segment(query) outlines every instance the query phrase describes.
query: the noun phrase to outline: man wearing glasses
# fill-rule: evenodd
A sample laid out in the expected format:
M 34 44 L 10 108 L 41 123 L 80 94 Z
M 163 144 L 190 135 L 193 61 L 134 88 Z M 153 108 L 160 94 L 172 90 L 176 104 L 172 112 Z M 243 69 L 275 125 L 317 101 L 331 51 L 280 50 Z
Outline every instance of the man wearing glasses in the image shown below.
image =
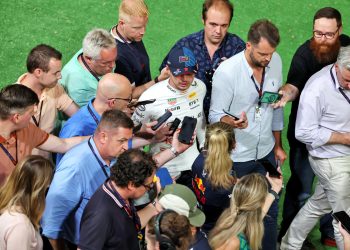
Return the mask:
M 85 136 L 92 135 L 96 129 L 102 115 L 106 110 L 117 109 L 122 111 L 131 117 L 131 109 L 127 107 L 131 100 L 131 96 L 132 88 L 128 79 L 120 74 L 108 73 L 101 78 L 98 84 L 96 95 L 97 96 L 90 100 L 88 104 L 84 106 L 73 116 L 64 123 L 59 135 L 60 138 L 69 138 L 73 136 Z M 63 156 L 63 154 L 57 154 L 56 162 L 57 166 Z
M 156 168 L 156 164 L 150 155 L 134 148 L 125 152 L 120 155 L 117 162 L 111 168 L 111 176 L 96 192 L 91 198 L 84 211 L 81 222 L 81 233 L 78 247 L 82 250 L 103 249 L 136 250 L 140 249 L 139 245 L 138 234 L 143 226 L 148 222 L 144 220 L 143 216 L 139 216 L 133 204 L 133 200 L 139 198 L 155 185 L 154 178 Z
M 95 96 L 98 83 L 101 77 L 106 74 L 112 72 L 115 66 L 115 61 L 117 57 L 117 49 L 115 41 L 108 31 L 101 29 L 93 29 L 83 38 L 83 48 L 76 53 L 72 58 L 64 67 L 62 71 L 62 78 L 60 82 L 65 88 L 70 97 L 81 107 L 87 104 Z
M 288 137 L 290 148 L 290 160 L 291 176 L 286 187 L 286 192 L 283 211 L 283 219 L 278 239 L 280 241 L 295 216 L 308 198 L 310 197 L 314 175 L 308 160 L 308 155 L 305 144 L 298 141 L 295 137 L 295 124 L 299 101 L 299 96 L 303 89 L 307 81 L 312 75 L 320 70 L 325 66 L 335 62 L 339 51 L 340 46 L 345 46 L 350 44 L 350 38 L 345 35 L 341 35 L 342 31 L 342 24 L 341 15 L 338 10 L 330 7 L 326 7 L 317 11 L 314 17 L 313 24 L 313 37 L 298 48 L 292 60 L 288 75 L 287 82 L 281 89 L 280 92 L 283 96 L 280 102 L 276 103 L 276 107 L 284 106 L 289 101 L 293 101 L 288 128 Z M 322 242 L 331 246 L 335 246 L 333 230 L 331 223 L 332 219 L 329 214 L 321 220 Z
M 318 179 L 314 193 L 300 210 L 294 219 L 282 240 L 281 249 L 285 249 L 292 250 L 301 249 L 303 241 L 316 224 L 319 218 L 323 215 L 333 210 L 334 212 L 343 211 L 350 213 L 350 108 L 350 46 L 340 48 L 338 58 L 335 64 L 328 65 L 311 77 L 307 82 L 301 94 L 300 99 L 295 128 L 295 135 L 297 139 L 306 144 L 309 155 L 309 161 L 312 169 Z M 344 242 L 339 230 L 339 223 L 333 219 L 334 233 L 338 249 L 344 249 Z

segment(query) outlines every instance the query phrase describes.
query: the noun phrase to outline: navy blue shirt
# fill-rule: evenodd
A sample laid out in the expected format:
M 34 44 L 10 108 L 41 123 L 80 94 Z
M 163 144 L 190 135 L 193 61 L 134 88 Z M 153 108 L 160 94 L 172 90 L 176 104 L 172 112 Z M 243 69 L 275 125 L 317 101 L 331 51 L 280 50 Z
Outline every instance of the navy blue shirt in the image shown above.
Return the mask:
M 129 214 L 126 210 L 125 206 L 125 202 L 115 190 L 111 189 L 107 183 L 105 183 L 97 190 L 88 203 L 82 217 L 81 226 L 79 248 L 83 250 L 93 250 L 100 249 L 139 250 L 138 236 L 139 220 L 138 216 L 131 202 L 130 201 L 131 210 L 134 212 Z
M 138 42 L 134 41 L 130 43 L 121 41 L 115 38 L 117 45 L 118 55 L 114 72 L 121 74 L 128 78 L 128 80 L 133 84 L 134 82 L 137 87 L 152 80 L 150 70 L 149 57 L 142 41 Z
M 210 72 L 213 68 L 216 69 L 221 58 L 225 57 L 228 58 L 236 54 L 237 54 L 245 49 L 245 42 L 235 34 L 228 33 L 223 40 L 219 47 L 214 54 L 212 60 L 210 57 L 206 46 L 204 40 L 204 30 L 191 34 L 177 41 L 173 48 L 176 46 L 179 47 L 186 47 L 190 49 L 194 54 L 197 60 L 198 64 L 198 72 L 196 75 L 197 78 L 203 81 L 206 85 L 207 89 L 207 93 L 204 100 L 204 111 L 207 118 L 209 110 L 211 94 L 211 79 L 206 78 L 206 72 Z M 164 59 L 159 69 L 161 71 L 166 65 L 169 53 Z
M 211 248 L 208 242 L 208 240 L 206 234 L 199 229 L 198 228 L 195 236 L 195 240 L 191 246 L 190 245 L 190 250 L 211 250 Z
M 198 156 L 194 162 L 192 166 L 192 181 L 193 189 L 198 201 L 201 206 L 206 218 L 204 225 L 203 224 L 202 229 L 206 232 L 210 231 L 214 226 L 217 220 L 225 208 L 229 207 L 230 203 L 230 199 L 232 192 L 233 186 L 229 189 L 217 188 L 213 189 L 211 185 L 207 178 L 207 174 L 204 170 L 205 158 L 202 151 Z

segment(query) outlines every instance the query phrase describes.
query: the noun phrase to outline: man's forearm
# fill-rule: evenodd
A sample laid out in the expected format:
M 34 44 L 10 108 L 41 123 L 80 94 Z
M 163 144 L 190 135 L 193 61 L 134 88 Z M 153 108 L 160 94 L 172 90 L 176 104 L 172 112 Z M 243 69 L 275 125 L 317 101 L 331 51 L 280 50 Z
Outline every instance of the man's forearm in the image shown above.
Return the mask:
M 283 91 L 283 98 L 285 98 L 287 102 L 289 101 L 293 101 L 298 97 L 299 93 L 299 92 L 298 88 L 291 84 L 287 83 L 285 85 L 281 87 L 280 91 Z
M 346 133 L 332 132 L 331 136 L 327 144 L 335 144 L 350 145 L 350 133 Z
M 275 148 L 278 147 L 283 148 L 282 145 L 281 135 L 281 131 L 273 131 L 273 135 L 275 139 Z

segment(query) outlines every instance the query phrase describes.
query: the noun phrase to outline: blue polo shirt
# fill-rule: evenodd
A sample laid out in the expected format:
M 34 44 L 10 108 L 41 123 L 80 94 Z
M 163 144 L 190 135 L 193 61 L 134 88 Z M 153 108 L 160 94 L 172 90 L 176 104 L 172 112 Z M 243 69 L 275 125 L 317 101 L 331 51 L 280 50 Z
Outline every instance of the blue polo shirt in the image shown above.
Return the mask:
M 109 166 L 104 162 L 99 153 L 92 137 L 90 139 L 74 147 L 64 155 L 56 169 L 53 179 L 46 198 L 46 205 L 42 220 L 43 235 L 49 238 L 54 239 L 63 238 L 75 244 L 79 243 L 79 230 L 81 218 L 85 207 L 93 194 L 104 182 L 110 174 Z
M 86 136 L 91 135 L 94 133 L 101 118 L 101 116 L 97 113 L 92 104 L 95 98 L 94 98 L 85 106 L 84 106 L 65 122 L 60 132 L 59 137 L 62 138 L 68 138 L 76 136 Z M 56 161 L 56 165 L 58 165 L 64 154 L 57 154 Z
M 177 46 L 178 47 L 186 47 L 190 49 L 194 54 L 196 58 L 198 65 L 198 71 L 195 77 L 201 80 L 206 84 L 207 89 L 207 93 L 204 100 L 204 110 L 207 116 L 209 109 L 210 105 L 211 91 L 211 84 L 206 77 L 206 71 L 213 69 L 214 64 L 218 65 L 219 60 L 224 57 L 229 58 L 245 49 L 245 42 L 241 38 L 236 35 L 228 32 L 219 47 L 215 52 L 212 59 L 210 58 L 209 53 L 205 44 L 204 39 L 204 30 L 200 30 L 200 31 L 189 35 L 183 38 L 176 42 L 172 49 Z M 168 54 L 164 59 L 159 69 L 161 71 L 166 65 L 168 58 Z

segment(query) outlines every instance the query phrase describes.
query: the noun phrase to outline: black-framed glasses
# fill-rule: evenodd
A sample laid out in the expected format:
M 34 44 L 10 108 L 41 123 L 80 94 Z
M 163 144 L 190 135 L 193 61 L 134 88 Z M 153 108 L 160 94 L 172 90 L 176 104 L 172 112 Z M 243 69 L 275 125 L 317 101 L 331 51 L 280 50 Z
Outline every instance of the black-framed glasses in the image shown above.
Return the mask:
M 338 29 L 334 32 L 326 32 L 324 33 L 320 31 L 316 30 L 313 31 L 313 34 L 315 38 L 322 38 L 323 36 L 327 39 L 333 39 L 338 32 L 340 27 L 338 27 Z
M 129 103 L 133 102 L 132 101 L 132 96 L 128 97 L 130 98 L 121 98 L 115 97 L 106 99 L 110 101 L 111 100 L 123 100 Z
M 144 187 L 145 187 L 146 190 L 149 191 L 153 189 L 155 185 L 155 182 L 151 181 L 153 182 L 149 184 L 140 184 Z

